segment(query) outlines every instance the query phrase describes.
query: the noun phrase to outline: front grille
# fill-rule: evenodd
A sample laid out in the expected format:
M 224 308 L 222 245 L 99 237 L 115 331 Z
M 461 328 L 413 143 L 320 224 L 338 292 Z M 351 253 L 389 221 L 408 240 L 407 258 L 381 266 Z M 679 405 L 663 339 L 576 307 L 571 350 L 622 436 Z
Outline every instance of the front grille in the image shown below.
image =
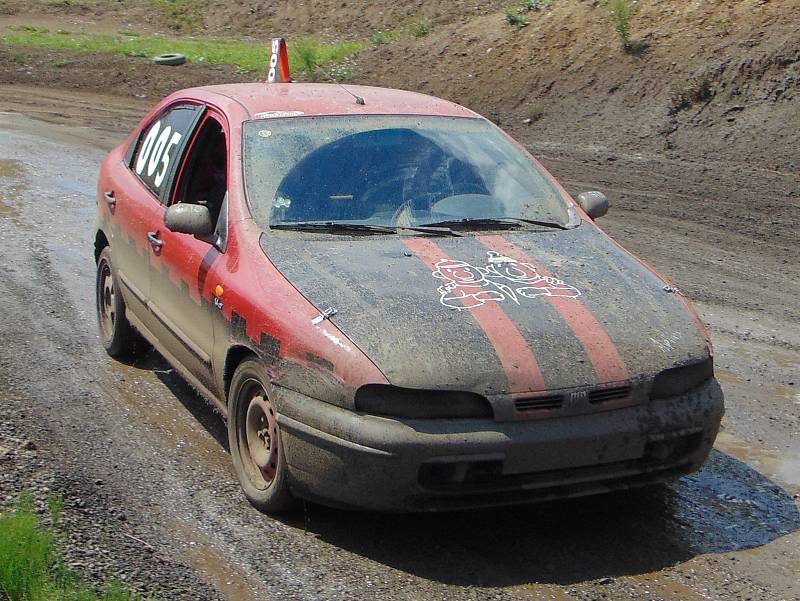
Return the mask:
M 536 397 L 529 397 L 515 400 L 515 406 L 518 411 L 524 412 L 528 411 L 560 409 L 563 404 L 563 395 L 557 394 L 559 395 L 552 395 Z
M 631 393 L 631 385 L 625 385 L 611 388 L 597 389 L 591 391 L 588 396 L 590 404 L 599 404 L 615 400 L 623 399 L 629 397 Z

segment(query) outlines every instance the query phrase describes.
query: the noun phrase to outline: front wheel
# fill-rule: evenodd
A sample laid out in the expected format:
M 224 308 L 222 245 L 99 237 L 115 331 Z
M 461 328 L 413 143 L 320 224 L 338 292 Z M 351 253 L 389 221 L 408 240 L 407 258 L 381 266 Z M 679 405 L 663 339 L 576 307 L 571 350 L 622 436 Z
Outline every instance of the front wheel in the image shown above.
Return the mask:
M 237 368 L 231 381 L 228 408 L 228 435 L 231 454 L 236 472 L 245 495 L 252 505 L 262 512 L 272 513 L 286 510 L 292 505 L 293 497 L 289 488 L 288 468 L 284 454 L 276 411 L 267 394 L 267 374 L 263 367 L 255 360 L 246 360 Z
M 142 339 L 129 323 L 125 314 L 125 304 L 117 285 L 116 274 L 113 266 L 110 248 L 106 246 L 99 255 L 97 266 L 96 287 L 96 309 L 101 341 L 109 355 L 119 359 L 131 357 L 144 345 Z

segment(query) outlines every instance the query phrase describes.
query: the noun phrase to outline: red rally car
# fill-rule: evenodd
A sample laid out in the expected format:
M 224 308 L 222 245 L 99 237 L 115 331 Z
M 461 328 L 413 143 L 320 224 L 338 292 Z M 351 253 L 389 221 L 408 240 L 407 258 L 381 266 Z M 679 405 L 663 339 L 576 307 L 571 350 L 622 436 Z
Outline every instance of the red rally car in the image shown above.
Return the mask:
M 101 165 L 95 244 L 98 318 L 102 342 L 113 358 L 131 354 L 146 340 L 227 417 L 231 455 L 245 495 L 259 510 L 280 511 L 298 496 L 340 506 L 405 511 L 500 505 L 582 495 L 664 481 L 700 469 L 713 445 L 723 413 L 723 395 L 714 377 L 711 345 L 703 325 L 681 292 L 609 238 L 594 222 L 609 207 L 604 195 L 590 191 L 573 200 L 531 155 L 488 120 L 456 104 L 416 93 L 367 87 L 286 83 L 218 85 L 180 91 L 163 100 Z M 285 60 L 273 57 L 271 79 L 286 79 Z

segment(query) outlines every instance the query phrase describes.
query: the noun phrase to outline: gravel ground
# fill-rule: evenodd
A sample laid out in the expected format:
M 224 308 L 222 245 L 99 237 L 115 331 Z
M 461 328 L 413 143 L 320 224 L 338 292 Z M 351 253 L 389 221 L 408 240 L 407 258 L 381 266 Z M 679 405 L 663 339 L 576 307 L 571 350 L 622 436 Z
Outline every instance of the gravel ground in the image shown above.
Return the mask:
M 125 500 L 106 490 L 105 481 L 100 477 L 89 483 L 60 466 L 58 454 L 40 448 L 14 423 L 26 418 L 24 405 L 4 397 L 0 410 L 0 501 L 7 506 L 13 504 L 22 490 L 32 493 L 43 523 L 50 524 L 47 499 L 53 493 L 64 499 L 64 508 L 60 526 L 66 534 L 65 559 L 68 566 L 88 581 L 99 585 L 112 579 L 120 580 L 129 588 L 146 596 L 152 595 L 164 599 L 221 599 L 219 595 L 199 578 L 190 567 L 181 564 L 179 560 L 162 552 L 136 536 L 134 527 L 129 526 Z

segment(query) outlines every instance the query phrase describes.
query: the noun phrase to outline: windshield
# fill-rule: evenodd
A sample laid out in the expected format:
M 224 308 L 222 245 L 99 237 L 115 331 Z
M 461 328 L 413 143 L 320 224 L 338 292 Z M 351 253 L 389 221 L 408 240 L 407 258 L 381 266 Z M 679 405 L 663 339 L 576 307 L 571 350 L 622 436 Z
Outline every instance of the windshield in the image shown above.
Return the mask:
M 263 228 L 315 224 L 360 224 L 366 226 L 409 227 L 443 223 L 514 219 L 569 227 L 576 220 L 564 199 L 539 168 L 495 127 L 482 119 L 438 117 L 383 116 L 327 116 L 272 119 L 247 122 L 244 127 L 244 164 L 247 194 L 254 217 Z

